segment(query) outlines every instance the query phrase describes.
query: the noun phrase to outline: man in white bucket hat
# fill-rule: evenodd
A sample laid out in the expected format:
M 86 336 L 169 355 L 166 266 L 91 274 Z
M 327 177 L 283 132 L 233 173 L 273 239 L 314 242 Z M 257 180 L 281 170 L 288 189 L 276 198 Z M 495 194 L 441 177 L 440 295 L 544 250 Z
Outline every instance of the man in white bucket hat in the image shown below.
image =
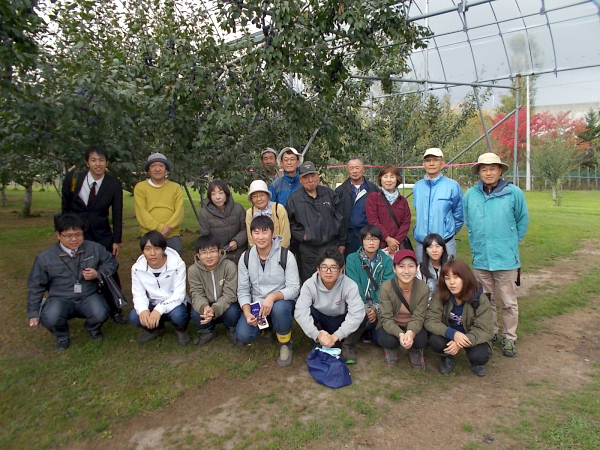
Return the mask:
M 496 311 L 495 292 L 499 292 L 502 303 L 503 334 L 502 347 L 503 355 L 509 357 L 517 357 L 515 345 L 517 338 L 516 331 L 518 324 L 518 306 L 515 288 L 517 272 L 521 265 L 519 257 L 519 243 L 524 239 L 529 223 L 529 216 L 523 192 L 513 184 L 501 178 L 508 167 L 495 153 L 485 153 L 479 157 L 478 162 L 471 168 L 472 174 L 479 174 L 480 182 L 468 190 L 464 197 L 464 216 L 470 244 L 475 275 L 490 299 L 494 318 L 494 341 L 496 341 L 499 328 Z
M 286 147 L 282 149 L 277 157 L 277 162 L 284 172 L 282 177 L 275 179 L 269 188 L 272 195 L 271 200 L 284 205 L 285 206 L 290 195 L 294 192 L 302 187 L 299 179 L 298 168 L 303 161 L 303 156 L 294 148 L 290 147 Z

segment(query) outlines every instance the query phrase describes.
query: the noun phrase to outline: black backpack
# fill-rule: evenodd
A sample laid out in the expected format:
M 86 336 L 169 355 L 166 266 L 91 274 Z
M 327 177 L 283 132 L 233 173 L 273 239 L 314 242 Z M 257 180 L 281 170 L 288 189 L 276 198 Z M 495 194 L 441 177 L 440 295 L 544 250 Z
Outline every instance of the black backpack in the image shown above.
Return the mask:
M 287 264 L 288 249 L 283 247 L 280 247 L 280 255 L 279 264 L 285 272 Z M 250 249 L 248 249 L 248 250 L 244 252 L 244 256 L 243 257 L 246 268 L 248 269 L 249 259 L 249 253 Z

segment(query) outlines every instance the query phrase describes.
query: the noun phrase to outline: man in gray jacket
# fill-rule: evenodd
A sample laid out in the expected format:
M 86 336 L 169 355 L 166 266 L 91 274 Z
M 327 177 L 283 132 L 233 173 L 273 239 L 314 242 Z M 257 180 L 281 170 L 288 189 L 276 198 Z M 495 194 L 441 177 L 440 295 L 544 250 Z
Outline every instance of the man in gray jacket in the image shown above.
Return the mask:
M 83 234 L 84 225 L 81 218 L 73 214 L 64 214 L 55 218 L 55 230 L 58 241 L 37 256 L 28 278 L 27 318 L 30 327 L 37 327 L 40 322 L 56 337 L 55 349 L 62 351 L 70 346 L 68 320 L 75 317 L 87 319 L 83 326 L 88 332 L 91 339 L 98 340 L 103 338 L 101 327 L 109 316 L 110 310 L 103 296 L 98 293 L 97 277 L 99 272 L 108 277 L 117 271 L 118 264 L 112 255 L 100 244 L 90 241 L 84 241 Z M 47 290 L 48 298 L 43 302 L 43 296 Z
M 289 366 L 292 362 L 292 351 L 291 332 L 293 313 L 300 286 L 297 264 L 292 253 L 279 245 L 282 239 L 279 235 L 274 238 L 274 224 L 269 216 L 256 216 L 250 224 L 251 235 L 255 245 L 244 253 L 240 259 L 238 267 L 238 299 L 243 314 L 236 325 L 236 344 L 241 346 L 257 338 L 262 333 L 258 323 L 267 320 L 275 331 L 280 347 L 280 354 L 276 364 L 281 367 Z
M 344 265 L 344 259 L 342 253 L 336 247 L 330 247 L 325 249 L 317 261 L 317 272 L 308 280 L 303 285 L 298 299 L 296 303 L 295 318 L 297 322 L 308 337 L 326 347 L 333 347 L 337 341 L 341 341 L 358 329 L 365 317 L 365 309 L 356 283 L 341 272 Z M 342 359 L 347 359 L 342 352 Z

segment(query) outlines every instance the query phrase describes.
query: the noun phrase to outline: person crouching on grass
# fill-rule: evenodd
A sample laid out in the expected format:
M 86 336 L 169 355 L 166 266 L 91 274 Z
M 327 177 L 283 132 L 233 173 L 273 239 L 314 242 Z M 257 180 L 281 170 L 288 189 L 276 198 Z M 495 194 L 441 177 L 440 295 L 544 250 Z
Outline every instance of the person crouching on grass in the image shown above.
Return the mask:
M 137 343 L 145 343 L 164 334 L 166 330 L 164 322 L 171 321 L 177 333 L 177 338 L 179 345 L 184 346 L 188 345 L 191 339 L 187 331 L 187 327 L 190 317 L 187 306 L 186 285 L 186 267 L 178 252 L 167 246 L 167 239 L 159 232 L 154 230 L 145 234 L 140 240 L 140 247 L 143 253 L 132 267 L 131 273 L 133 302 L 134 306 L 129 315 L 129 320 L 132 325 L 145 329 L 136 337 Z
M 341 272 L 344 265 L 344 256 L 337 247 L 327 247 L 316 260 L 317 270 L 302 286 L 299 297 L 296 303 L 295 319 L 307 336 L 314 342 L 329 348 L 333 347 L 337 342 L 345 339 L 358 329 L 365 317 L 365 308 L 361 298 L 357 283 Z M 342 348 L 342 360 L 350 359 Z
M 241 255 L 238 267 L 238 301 L 242 309 L 242 314 L 236 326 L 236 345 L 242 346 L 259 337 L 261 333 L 257 317 L 252 313 L 251 303 L 260 302 L 259 317 L 266 319 L 275 331 L 280 347 L 280 354 L 276 365 L 283 367 L 291 365 L 293 357 L 291 335 L 293 312 L 300 288 L 300 282 L 297 264 L 293 254 L 281 246 L 282 236 L 274 236 L 274 223 L 269 216 L 257 216 L 251 221 L 250 226 L 254 246 Z
M 427 344 L 427 333 L 424 327 L 429 295 L 429 289 L 426 283 L 415 278 L 417 270 L 417 261 L 415 253 L 411 250 L 405 250 L 396 251 L 393 259 L 395 278 L 387 281 L 382 285 L 379 296 L 381 313 L 378 326 L 381 345 L 385 352 L 385 361 L 390 365 L 396 364 L 398 357 L 397 349 L 402 345 L 408 352 L 409 364 L 416 369 L 425 369 L 423 351 Z
M 468 265 L 461 260 L 452 260 L 442 266 L 437 289 L 434 293 L 425 321 L 425 327 L 431 334 L 429 343 L 432 350 L 441 356 L 439 367 L 440 373 L 447 374 L 451 372 L 454 364 L 453 357 L 463 348 L 471 365 L 471 369 L 476 375 L 481 377 L 485 376 L 485 365 L 489 360 L 490 342 L 493 338 L 493 316 L 490 302 Z

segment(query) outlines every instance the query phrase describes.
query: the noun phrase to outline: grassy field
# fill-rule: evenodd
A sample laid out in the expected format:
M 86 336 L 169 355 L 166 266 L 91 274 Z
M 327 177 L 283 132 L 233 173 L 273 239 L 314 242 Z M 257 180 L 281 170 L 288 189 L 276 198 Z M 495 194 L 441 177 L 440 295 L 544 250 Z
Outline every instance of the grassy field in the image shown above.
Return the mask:
M 263 363 L 275 361 L 276 346 L 259 346 L 239 350 L 228 345 L 220 328 L 219 337 L 210 348 L 178 347 L 173 329 L 164 337 L 140 347 L 134 340 L 139 330 L 108 321 L 104 328 L 105 342 L 89 341 L 80 321 L 73 321 L 71 328 L 72 344 L 68 351 L 58 354 L 53 350 L 54 340 L 44 328 L 34 331 L 25 326 L 26 278 L 36 254 L 55 241 L 52 230 L 52 216 L 60 207 L 59 197 L 54 191 L 34 193 L 32 210 L 36 217 L 21 219 L 18 214 L 24 191 L 8 189 L 9 206 L 0 209 L 0 299 L 0 315 L 3 325 L 0 332 L 0 427 L 0 448 L 50 448 L 111 437 L 113 426 L 146 412 L 158 410 L 178 401 L 190 391 L 200 392 L 207 382 L 217 380 L 241 381 L 252 375 Z M 287 426 L 275 422 L 268 430 L 246 431 L 238 449 L 259 441 L 257 448 L 300 448 L 314 442 L 337 444 L 350 438 L 364 428 L 371 427 L 388 408 L 431 389 L 445 389 L 458 378 L 470 376 L 467 363 L 462 359 L 452 379 L 434 373 L 416 374 L 409 371 L 386 387 L 376 382 L 387 378 L 383 368 L 373 368 L 373 378 L 332 393 L 327 420 L 299 421 L 299 413 L 283 409 L 274 410 L 275 414 L 288 414 Z M 526 194 L 532 223 L 521 251 L 524 273 L 548 266 L 579 248 L 584 240 L 597 239 L 600 225 L 600 192 L 565 192 L 561 207 L 554 207 L 549 193 L 532 192 Z M 553 415 L 532 415 L 526 419 L 541 432 L 540 448 L 598 448 L 600 441 L 600 382 L 597 376 L 594 382 L 566 395 L 542 399 L 546 408 L 562 411 Z M 551 295 L 536 292 L 523 301 L 521 324 L 523 339 L 543 326 L 543 318 L 561 314 L 586 305 L 596 293 L 600 280 L 600 267 L 595 265 L 586 275 L 567 284 Z M 125 293 L 130 289 L 129 269 L 139 255 L 138 228 L 133 212 L 133 198 L 125 193 L 123 252 L 119 258 Z M 184 244 L 184 261 L 191 264 L 197 225 L 190 203 L 185 201 Z M 196 443 L 192 437 L 174 439 L 172 448 L 223 448 L 226 438 L 216 434 L 211 440 Z M 459 235 L 458 254 L 460 259 L 471 260 L 464 228 Z M 294 327 L 294 349 L 301 354 L 309 348 L 309 342 L 300 338 L 300 330 Z M 275 408 L 282 393 L 265 392 L 261 400 Z M 539 444 L 528 440 L 525 422 L 521 442 L 529 449 Z M 387 404 L 376 406 L 371 400 L 376 393 L 384 396 Z M 303 379 L 295 388 L 299 394 L 313 382 Z M 257 408 L 255 399 L 248 399 L 245 406 Z M 248 206 L 246 196 L 236 196 L 236 200 Z M 499 425 L 498 433 L 510 433 Z M 578 447 L 569 445 L 575 441 L 583 443 Z M 318 406 L 309 405 L 308 413 Z M 297 359 L 293 365 L 304 363 Z

